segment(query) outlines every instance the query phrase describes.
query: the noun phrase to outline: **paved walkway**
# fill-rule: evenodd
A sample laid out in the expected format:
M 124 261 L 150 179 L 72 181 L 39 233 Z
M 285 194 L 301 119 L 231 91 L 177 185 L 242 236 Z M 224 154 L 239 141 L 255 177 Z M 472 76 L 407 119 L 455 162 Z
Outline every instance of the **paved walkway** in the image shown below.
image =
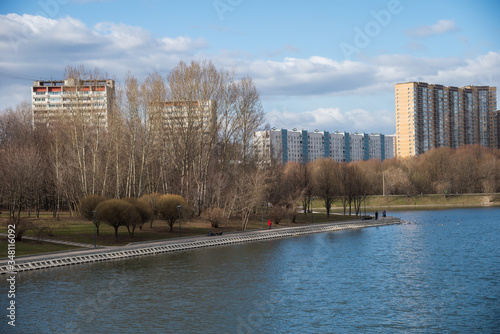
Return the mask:
M 81 243 L 68 241 L 59 240 L 46 238 L 40 238 L 25 236 L 21 238 L 28 240 L 38 241 L 45 242 L 60 244 L 68 245 L 77 247 L 88 248 L 94 248 L 94 244 Z M 5 233 L 0 233 L 0 236 L 4 236 L 6 237 L 9 235 Z M 96 246 L 99 247 L 101 246 Z

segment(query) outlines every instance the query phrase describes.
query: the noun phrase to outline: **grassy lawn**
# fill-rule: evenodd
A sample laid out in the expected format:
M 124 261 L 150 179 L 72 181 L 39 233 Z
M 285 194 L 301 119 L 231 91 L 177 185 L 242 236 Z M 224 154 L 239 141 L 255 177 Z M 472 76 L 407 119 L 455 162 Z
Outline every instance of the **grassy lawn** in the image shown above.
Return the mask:
M 422 209 L 428 209 L 429 206 L 440 206 L 444 208 L 451 206 L 462 206 L 466 207 L 475 206 L 483 206 L 487 205 L 500 206 L 500 194 L 487 195 L 481 194 L 476 194 L 442 195 L 431 194 L 427 195 L 403 196 L 398 195 L 382 196 L 367 196 L 366 200 L 367 214 L 373 214 L 377 209 L 379 211 L 390 208 L 394 211 L 400 207 L 402 210 L 415 209 L 419 206 L 422 206 Z M 336 199 L 332 206 L 332 212 L 343 213 L 341 200 Z M 316 198 L 312 201 L 316 211 L 325 209 L 320 209 L 324 205 L 321 199 Z M 362 210 L 364 211 L 365 202 L 363 200 L 362 205 Z
M 39 243 L 33 240 L 24 240 L 15 243 L 15 257 L 26 255 L 53 252 L 68 250 L 77 249 L 78 247 L 71 246 L 67 245 L 43 242 Z M 7 237 L 2 236 L 0 239 L 0 258 L 6 258 L 8 254 L 8 248 Z
M 371 196 L 367 197 L 366 204 L 368 206 L 381 208 L 395 206 L 405 206 L 409 207 L 416 206 L 440 206 L 444 207 L 449 206 L 472 206 L 495 205 L 500 205 L 500 196 L 496 195 L 489 196 L 481 194 L 469 194 L 447 195 L 448 196 L 440 195 L 430 195 L 402 196 Z

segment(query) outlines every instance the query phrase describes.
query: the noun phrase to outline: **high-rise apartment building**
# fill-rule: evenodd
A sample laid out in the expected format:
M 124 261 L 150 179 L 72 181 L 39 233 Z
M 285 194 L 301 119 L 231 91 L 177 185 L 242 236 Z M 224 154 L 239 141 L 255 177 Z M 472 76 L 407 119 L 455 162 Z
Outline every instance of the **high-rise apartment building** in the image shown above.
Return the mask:
M 446 86 L 421 82 L 408 82 L 395 84 L 396 145 L 396 157 L 403 157 L 417 156 L 428 150 L 439 147 L 446 147 L 457 148 L 461 146 L 477 144 L 487 147 L 499 148 L 498 131 L 498 118 L 496 96 L 496 87 L 482 86 L 468 86 L 460 87 Z
M 327 131 L 321 132 L 319 131 L 309 132 L 305 130 L 288 130 L 284 129 L 278 130 L 274 129 L 265 131 L 255 131 L 253 139 L 254 151 L 256 155 L 263 164 L 269 164 L 273 161 L 280 163 L 294 162 L 305 163 L 321 158 L 330 158 L 338 162 L 347 162 L 374 159 L 384 160 L 394 157 L 394 136 L 390 135 L 340 132 L 330 133 Z
M 68 78 L 69 79 L 58 81 L 34 81 L 32 88 L 32 112 L 34 125 L 41 124 L 49 125 L 53 122 L 59 119 L 68 119 L 68 117 L 77 113 L 85 119 L 102 126 L 107 127 L 109 117 L 112 107 L 112 100 L 114 95 L 115 85 L 114 80 L 83 80 Z
M 150 120 L 158 123 L 160 131 L 178 129 L 183 129 L 187 131 L 198 131 L 203 130 L 204 133 L 211 132 L 217 124 L 217 112 L 215 103 L 211 100 L 207 101 L 167 101 L 159 103 L 154 103 L 150 105 Z

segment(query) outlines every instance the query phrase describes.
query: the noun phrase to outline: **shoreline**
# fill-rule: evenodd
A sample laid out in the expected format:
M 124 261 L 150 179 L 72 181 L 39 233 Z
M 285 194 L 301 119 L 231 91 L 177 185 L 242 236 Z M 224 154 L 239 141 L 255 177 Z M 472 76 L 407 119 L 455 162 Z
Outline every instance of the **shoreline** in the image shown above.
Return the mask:
M 500 207 L 500 203 L 495 203 L 493 204 L 410 204 L 386 205 L 366 206 L 366 209 L 376 210 L 385 209 L 399 209 L 395 211 L 400 211 L 400 209 L 409 210 L 409 211 L 422 209 L 441 208 L 445 209 L 448 208 L 452 209 L 455 208 L 483 208 L 496 207 Z M 332 207 L 331 210 L 335 210 L 335 212 L 339 211 L 343 211 L 343 207 Z
M 134 243 L 123 246 L 111 246 L 58 252 L 23 256 L 15 258 L 15 264 L 13 269 L 8 265 L 9 259 L 0 259 L 0 274 L 14 274 L 20 272 L 71 265 L 150 255 L 155 255 L 174 251 L 178 251 L 255 241 L 283 238 L 316 233 L 320 233 L 389 225 L 400 224 L 405 222 L 395 217 L 387 217 L 383 219 L 366 221 L 359 220 L 330 223 L 324 223 L 295 227 L 284 227 L 267 230 L 261 230 L 242 232 L 235 232 L 214 236 L 202 236 L 180 239 Z

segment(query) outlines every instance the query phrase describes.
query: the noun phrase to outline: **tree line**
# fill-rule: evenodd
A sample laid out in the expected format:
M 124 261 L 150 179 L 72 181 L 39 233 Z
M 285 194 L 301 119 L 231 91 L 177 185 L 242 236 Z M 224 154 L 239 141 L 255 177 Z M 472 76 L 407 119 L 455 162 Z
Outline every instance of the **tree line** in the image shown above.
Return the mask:
M 439 148 L 413 158 L 338 163 L 330 159 L 320 159 L 304 165 L 296 163 L 261 165 L 253 154 L 251 138 L 254 131 L 263 128 L 264 118 L 259 93 L 250 77 L 237 78 L 235 72 L 217 68 L 210 62 L 179 63 L 164 79 L 159 73 L 150 74 L 142 82 L 129 73 L 123 84 L 117 86 L 111 102 L 113 112 L 109 114 L 106 126 L 100 126 L 101 120 L 76 104 L 65 117 L 47 126 L 33 127 L 31 105 L 27 102 L 0 112 L 0 205 L 7 208 L 11 217 L 19 217 L 22 209 L 37 213 L 41 210 L 52 211 L 55 217 L 61 210 L 80 211 L 80 200 L 89 196 L 101 196 L 109 199 L 154 198 L 159 194 L 180 195 L 196 215 L 207 214 L 208 220 L 216 226 L 222 217 L 239 217 L 243 231 L 252 216 L 265 209 L 276 224 L 284 220 L 295 221 L 298 206 L 307 215 L 311 210 L 312 198 L 321 198 L 328 216 L 335 200 L 340 200 L 346 214 L 359 214 L 362 201 L 368 195 L 402 195 L 458 193 L 497 193 L 500 187 L 500 151 L 476 146 L 467 146 L 459 149 Z M 80 79 L 104 79 L 105 75 L 96 70 L 92 72 L 83 67 L 69 68 L 65 76 Z M 193 101 L 210 101 L 215 113 L 213 120 L 208 120 Z M 161 112 L 167 100 L 174 102 L 169 110 L 172 116 L 166 121 Z M 136 218 L 130 228 L 145 222 Z
M 362 203 L 368 195 L 399 195 L 410 196 L 422 194 L 440 194 L 445 195 L 471 193 L 480 193 L 491 194 L 500 192 L 500 150 L 475 145 L 453 149 L 444 147 L 431 150 L 417 157 L 398 159 L 394 158 L 382 161 L 376 159 L 346 163 L 340 163 L 328 158 L 316 160 L 305 165 L 297 163 L 288 163 L 283 166 L 275 166 L 270 170 L 265 199 L 273 208 L 271 212 L 276 223 L 286 218 L 293 221 L 299 205 L 304 213 L 311 212 L 311 202 L 313 198 L 320 198 L 328 216 L 334 201 L 340 202 L 345 214 L 360 214 Z
M 155 72 L 141 81 L 128 73 L 123 84 L 116 87 L 114 95 L 108 97 L 112 106 L 105 125 L 98 112 L 89 112 L 83 102 L 70 104 L 59 119 L 46 126 L 38 124 L 33 128 L 31 105 L 27 102 L 3 111 L 0 116 L 0 152 L 2 163 L 0 167 L 0 200 L 9 210 L 11 216 L 20 215 L 21 210 L 37 212 L 41 209 L 52 210 L 55 217 L 62 208 L 69 209 L 71 214 L 77 210 L 81 199 L 90 195 L 98 195 L 110 198 L 139 198 L 146 194 L 177 194 L 185 198 L 197 216 L 210 207 L 223 207 L 232 212 L 241 211 L 236 206 L 239 191 L 244 191 L 245 185 L 234 187 L 239 177 L 254 170 L 251 143 L 252 134 L 262 126 L 264 117 L 259 94 L 250 76 L 238 77 L 235 71 L 216 68 L 210 61 L 188 63 L 180 62 L 165 78 Z M 104 80 L 108 76 L 96 70 L 91 71 L 82 66 L 66 68 L 65 77 L 87 80 Z M 168 118 L 164 114 L 166 101 L 172 102 Z M 201 111 L 207 105 L 208 113 Z

